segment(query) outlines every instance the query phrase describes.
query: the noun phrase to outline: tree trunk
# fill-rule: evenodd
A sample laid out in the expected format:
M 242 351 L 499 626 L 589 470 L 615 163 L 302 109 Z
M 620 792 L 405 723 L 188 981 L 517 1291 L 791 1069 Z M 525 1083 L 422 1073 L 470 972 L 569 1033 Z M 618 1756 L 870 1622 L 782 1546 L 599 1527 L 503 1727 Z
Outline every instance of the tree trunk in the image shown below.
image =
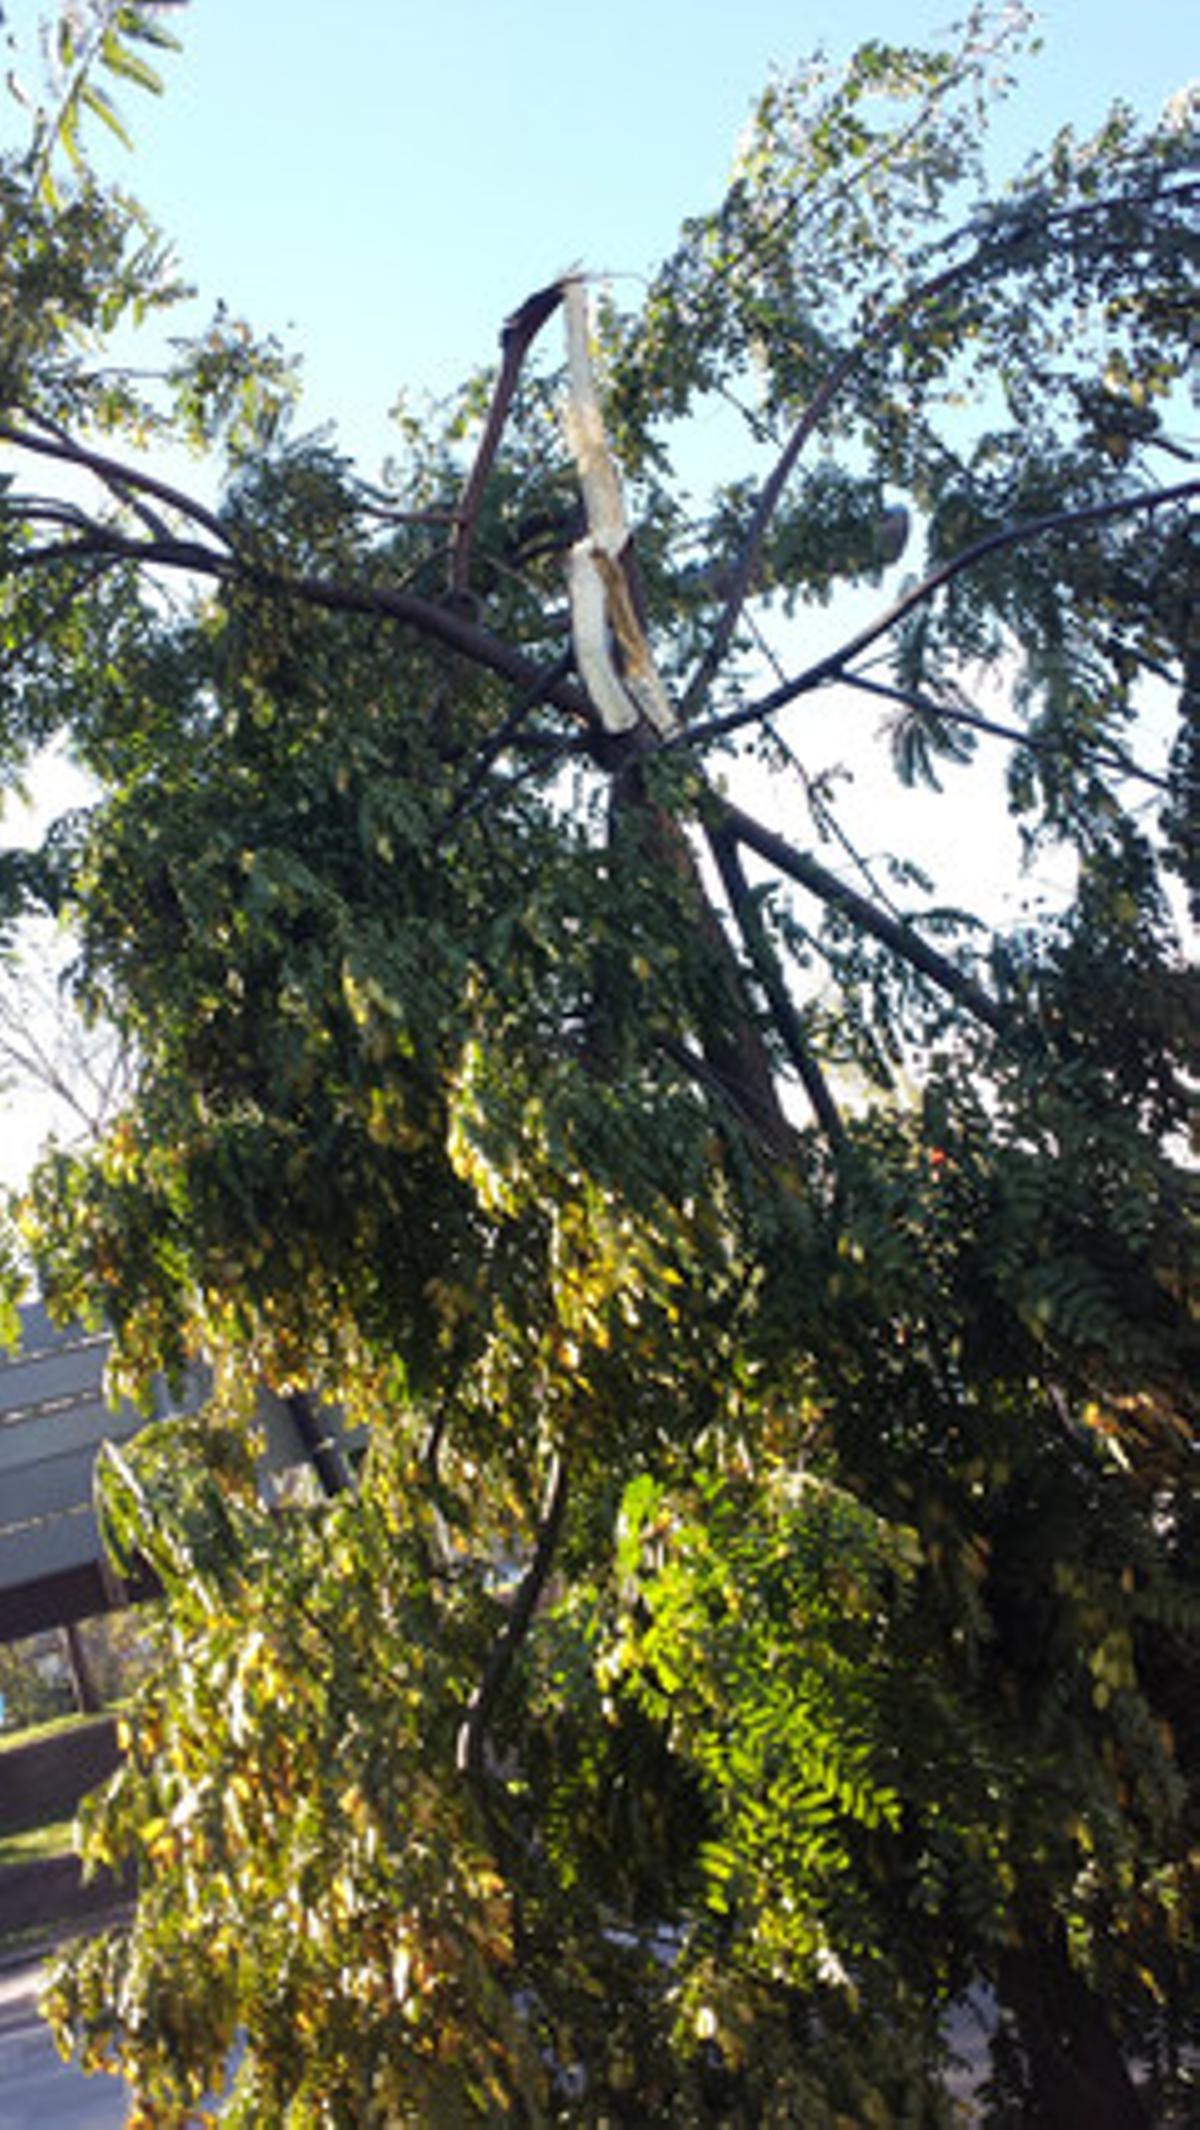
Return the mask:
M 797 1136 L 783 1109 L 771 1063 L 735 953 L 706 888 L 697 859 L 678 819 L 648 796 L 640 760 L 658 744 L 644 726 L 631 736 L 627 759 L 612 780 L 610 833 L 615 853 L 623 838 L 642 845 L 640 857 L 650 883 L 658 877 L 678 883 L 690 903 L 698 933 L 726 992 L 727 1013 L 721 1025 L 707 1025 L 696 1029 L 705 1063 L 715 1086 L 776 1160 L 788 1162 L 796 1154 Z
M 102 1708 L 102 1702 L 92 1679 L 85 1649 L 77 1626 L 72 1623 L 62 1627 L 62 1648 L 76 1710 L 80 1714 L 95 1714 Z
M 1111 2031 L 1102 2003 L 1071 1968 L 1059 1932 L 1041 1944 L 1011 1952 L 1002 1959 L 998 1980 L 1001 2000 L 1014 2019 L 1028 2064 L 1034 2108 L 1033 2122 L 1047 2130 L 1064 2130 L 1076 2125 L 1087 2130 L 1151 2130 L 1150 2121 Z

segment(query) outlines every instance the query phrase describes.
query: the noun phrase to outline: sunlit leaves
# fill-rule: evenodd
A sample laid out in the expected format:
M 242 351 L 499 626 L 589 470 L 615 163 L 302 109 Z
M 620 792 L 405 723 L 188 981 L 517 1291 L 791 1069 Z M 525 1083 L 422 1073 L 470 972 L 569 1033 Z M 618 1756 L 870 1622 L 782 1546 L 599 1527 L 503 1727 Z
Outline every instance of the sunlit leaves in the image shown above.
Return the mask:
M 114 81 L 154 94 L 161 93 L 164 81 L 145 51 L 178 51 L 178 41 L 161 18 L 186 0 L 88 0 L 84 7 L 61 4 L 56 22 L 44 30 L 43 41 L 49 68 L 50 109 L 39 113 L 30 157 L 42 195 L 52 207 L 60 205 L 60 192 L 53 168 L 60 151 L 77 180 L 88 165 L 80 134 L 86 116 L 94 118 L 127 149 L 133 144 L 119 107 L 100 77 L 107 73 Z
M 600 1660 L 607 1676 L 627 1682 L 698 1770 L 713 1807 L 715 1833 L 702 1852 L 708 1903 L 718 1913 L 745 1912 L 749 1961 L 796 1963 L 797 1973 L 808 1972 L 837 1926 L 828 1891 L 851 1866 L 853 1831 L 897 1822 L 900 1806 L 887 1778 L 888 1743 L 873 1696 L 873 1643 L 882 1679 L 887 1661 L 881 1633 L 892 1576 L 910 1574 L 920 1553 L 912 1535 L 872 1526 L 855 1503 L 811 1476 L 779 1473 L 756 1491 L 753 1517 L 737 1482 L 710 1481 L 693 1504 L 637 1481 L 625 1496 L 618 1554 L 626 1610 L 611 1655 Z M 769 1888 L 787 1882 L 794 1892 L 776 1913 Z
M 437 2121 L 456 2095 L 486 2119 L 524 2083 L 535 2096 L 542 2080 L 498 1979 L 511 1959 L 511 1909 L 505 1889 L 474 1841 L 452 1770 L 453 1714 L 462 1675 L 456 1646 L 473 1609 L 469 1591 L 440 1616 L 430 1599 L 427 1552 L 401 1492 L 402 1472 L 382 1465 L 352 1510 L 319 1523 L 299 1508 L 271 1518 L 199 1455 L 188 1478 L 145 1443 L 134 1453 L 145 1474 L 113 1473 L 105 1494 L 126 1535 L 161 1568 L 172 1610 L 160 1670 L 127 1718 L 128 1759 L 103 1800 L 89 1808 L 82 1838 L 93 1861 L 136 1850 L 145 1928 L 156 1930 L 176 1976 L 146 2018 L 100 2012 L 131 1953 L 123 1929 L 93 1943 L 50 1991 L 50 2015 L 88 2027 L 88 2053 L 129 2067 L 158 2120 L 171 2123 L 230 2075 L 235 2018 L 253 2036 L 236 2069 L 228 2119 L 318 2124 L 332 2103 L 361 2123 L 388 2121 L 400 2107 Z M 235 1579 L 212 1582 L 211 1519 L 195 1513 L 203 1492 L 225 1505 L 222 1553 Z M 429 1724 L 439 1679 L 448 1721 Z M 211 1981 L 197 1997 L 193 1977 L 208 1962 Z

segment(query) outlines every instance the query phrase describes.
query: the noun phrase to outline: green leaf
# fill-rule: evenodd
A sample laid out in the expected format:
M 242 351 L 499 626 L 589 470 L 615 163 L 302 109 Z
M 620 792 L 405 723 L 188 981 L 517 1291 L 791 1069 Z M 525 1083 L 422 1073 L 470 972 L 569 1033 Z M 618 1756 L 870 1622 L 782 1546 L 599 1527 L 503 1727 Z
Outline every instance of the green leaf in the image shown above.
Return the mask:
M 129 48 L 115 33 L 110 31 L 101 42 L 100 53 L 103 64 L 114 75 L 127 79 L 151 93 L 161 94 L 163 86 L 162 77 L 147 62 Z
M 78 101 L 100 119 L 126 148 L 132 150 L 132 140 L 124 123 L 106 93 L 90 80 L 86 80 L 79 86 Z

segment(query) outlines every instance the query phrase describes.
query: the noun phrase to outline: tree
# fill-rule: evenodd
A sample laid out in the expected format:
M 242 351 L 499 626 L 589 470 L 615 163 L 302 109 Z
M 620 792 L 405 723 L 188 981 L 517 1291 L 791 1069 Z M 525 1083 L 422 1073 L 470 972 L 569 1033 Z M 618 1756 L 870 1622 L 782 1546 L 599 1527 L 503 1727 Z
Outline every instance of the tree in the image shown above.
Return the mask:
M 1147 132 L 1121 111 L 1088 143 L 1063 135 L 1001 195 L 986 190 L 979 146 L 986 87 L 1013 33 L 974 17 L 950 54 L 874 45 L 767 91 L 725 200 L 689 226 L 636 314 L 588 307 L 577 276 L 530 296 L 443 429 L 413 426 L 387 486 L 365 483 L 326 440 L 290 436 L 287 361 L 227 317 L 177 356 L 157 398 L 92 353 L 122 311 L 170 294 L 154 237 L 82 169 L 50 204 L 18 165 L 6 177 L 3 584 L 9 754 L 64 728 L 105 795 L 10 879 L 13 897 L 71 912 L 79 992 L 135 1058 L 134 1096 L 94 1153 L 46 1160 L 19 1213 L 52 1306 L 105 1313 L 129 1384 L 204 1350 L 217 1386 L 203 1423 L 154 1427 L 104 1477 L 112 1544 L 147 1557 L 169 1596 L 160 1668 L 140 1694 L 123 1769 L 86 1815 L 85 1854 L 137 1866 L 137 1917 L 70 1959 L 50 2000 L 60 2035 L 133 2079 L 149 2122 L 183 2123 L 244 2038 L 228 2118 L 248 2124 L 947 2122 L 945 2015 L 983 1984 L 1000 2003 L 991 2120 L 1135 2124 L 1184 2110 L 1195 2039 L 1195 1348 L 1186 1135 L 1195 998 L 1172 922 L 1173 875 L 1194 893 L 1195 572 L 1190 451 L 1179 427 L 1197 268 L 1195 128 L 1184 104 Z M 1027 844 L 1071 859 L 1063 909 L 1016 926 L 941 907 L 913 867 L 868 861 L 845 826 L 836 778 L 813 773 L 794 706 L 881 700 L 898 781 L 959 789 L 991 750 Z M 249 1407 L 254 1380 L 338 1403 L 371 1441 L 355 1491 L 271 1513 L 255 1496 Z M 879 580 L 907 511 L 916 571 L 834 653 L 806 654 L 802 618 L 844 579 Z M 739 408 L 750 472 L 691 506 L 673 473 L 689 419 L 716 397 Z M 222 459 L 218 500 L 187 497 L 128 445 L 184 433 Z M 566 371 L 536 367 L 562 317 Z
M 4 993 L 0 997 L 0 1097 L 11 1107 L 16 1099 L 43 1105 L 66 1122 L 72 1137 L 96 1137 L 120 1108 L 124 1093 L 125 1059 L 104 1028 L 85 1024 L 53 979 L 54 963 L 62 957 L 62 942 L 53 931 L 29 925 L 21 954 L 8 957 Z

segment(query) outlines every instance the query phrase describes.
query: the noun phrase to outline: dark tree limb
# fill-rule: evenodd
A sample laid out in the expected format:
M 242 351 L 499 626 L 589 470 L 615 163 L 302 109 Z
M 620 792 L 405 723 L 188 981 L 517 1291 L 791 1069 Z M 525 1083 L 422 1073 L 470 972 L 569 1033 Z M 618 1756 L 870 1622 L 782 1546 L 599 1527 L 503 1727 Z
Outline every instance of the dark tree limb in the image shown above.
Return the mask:
M 530 657 L 472 619 L 440 603 L 384 585 L 360 586 L 312 576 L 290 577 L 284 572 L 265 572 L 257 577 L 262 589 L 337 612 L 356 612 L 396 621 L 455 650 L 472 663 L 529 692 L 539 690 L 539 699 L 560 709 L 591 732 L 596 722 L 584 690 L 568 676 L 552 677 Z
M 568 1468 L 564 1455 L 557 1450 L 552 1458 L 532 1556 L 511 1603 L 502 1628 L 490 1652 L 458 1733 L 455 1763 L 490 1820 L 486 1758 L 488 1726 L 516 1658 L 527 1635 L 550 1574 L 566 1510 L 569 1490 Z
M 745 708 L 686 729 L 665 743 L 672 746 L 695 745 L 726 735 L 768 717 L 802 695 L 826 683 L 846 678 L 850 663 L 895 628 L 900 622 L 974 564 L 1009 546 L 1053 532 L 1159 508 L 1200 496 L 1200 479 L 1192 479 L 1164 489 L 1112 498 L 1100 503 L 1076 507 L 997 529 L 940 565 L 844 645 Z
M 779 1148 L 774 1135 L 768 1136 L 744 1101 L 730 1078 L 716 1069 L 705 1055 L 682 1040 L 661 1033 L 655 1038 L 658 1050 L 717 1105 L 735 1119 L 741 1130 L 753 1138 L 763 1154 L 773 1159 L 778 1158 Z
M 1005 1949 L 998 1964 L 999 1997 L 1015 2019 L 1029 2065 L 1037 2120 L 1050 2124 L 1087 2124 L 1090 2130 L 1151 2130 L 1150 2119 L 1115 2039 L 1104 2004 L 1072 1966 L 1064 1948 L 1062 1927 L 1056 1925 L 1048 1935 Z
M 680 713 L 684 726 L 697 711 L 726 656 L 756 570 L 766 532 L 801 451 L 863 355 L 863 345 L 857 345 L 840 359 L 818 388 L 800 421 L 796 424 L 775 467 L 761 492 L 733 570 L 729 591 L 712 636 L 682 699 Z
M 294 576 L 266 564 L 219 552 L 199 542 L 173 538 L 136 539 L 113 526 L 94 523 L 75 538 L 12 552 L 0 564 L 0 578 L 64 560 L 165 569 L 243 585 L 263 595 L 294 599 L 329 612 L 352 613 L 396 622 L 459 653 L 470 662 L 525 690 L 541 689 L 541 697 L 592 731 L 596 721 L 585 693 L 566 676 L 547 683 L 547 675 L 531 658 L 451 606 L 386 585 L 353 584 L 311 575 Z
M 811 1104 L 818 1123 L 835 1150 L 843 1146 L 845 1135 L 842 1119 L 825 1078 L 808 1045 L 805 1034 L 743 868 L 734 835 L 727 829 L 710 830 L 708 840 L 728 899 L 767 1002 L 776 1029 Z
M 527 353 L 541 328 L 563 301 L 562 283 L 556 282 L 533 293 L 505 323 L 501 333 L 501 365 L 490 403 L 482 437 L 455 513 L 449 564 L 449 590 L 460 599 L 469 592 L 471 550 L 484 488 L 496 456 Z
M 748 1123 L 776 1160 L 789 1161 L 796 1151 L 796 1135 L 783 1110 L 769 1056 L 749 1000 L 743 972 L 721 920 L 707 892 L 694 851 L 681 824 L 673 813 L 654 802 L 647 792 L 643 761 L 663 743 L 645 722 L 628 735 L 630 750 L 612 782 L 613 831 L 630 832 L 643 838 L 641 861 L 648 864 L 650 875 L 678 881 L 694 918 L 695 928 L 724 997 L 713 1000 L 714 1009 L 697 1031 L 707 1069 L 734 1111 Z M 614 848 L 619 850 L 619 836 L 614 833 Z
M 799 850 L 728 801 L 715 801 L 711 828 L 718 836 L 722 832 L 748 848 L 889 949 L 1002 1038 L 1012 1035 L 1011 1022 L 999 1004 L 972 978 L 925 941 L 910 925 L 893 918 L 830 872 L 808 853 Z
M 48 457 L 91 473 L 124 502 L 130 503 L 133 497 L 152 498 L 194 522 L 229 551 L 236 552 L 236 542 L 227 524 L 217 515 L 179 489 L 147 473 L 83 445 L 49 424 L 45 434 L 0 422 L 0 440 L 22 450 Z M 164 526 L 156 528 L 156 537 L 170 537 Z
M 59 514 L 57 522 L 80 526 L 76 537 L 9 552 L 0 562 L 0 577 L 21 575 L 45 565 L 76 559 L 110 568 L 125 563 L 228 580 L 238 575 L 232 558 L 197 541 L 171 536 L 141 539 L 122 532 L 118 527 L 86 519 L 83 513 Z M 35 508 L 24 513 L 28 521 L 39 522 Z

